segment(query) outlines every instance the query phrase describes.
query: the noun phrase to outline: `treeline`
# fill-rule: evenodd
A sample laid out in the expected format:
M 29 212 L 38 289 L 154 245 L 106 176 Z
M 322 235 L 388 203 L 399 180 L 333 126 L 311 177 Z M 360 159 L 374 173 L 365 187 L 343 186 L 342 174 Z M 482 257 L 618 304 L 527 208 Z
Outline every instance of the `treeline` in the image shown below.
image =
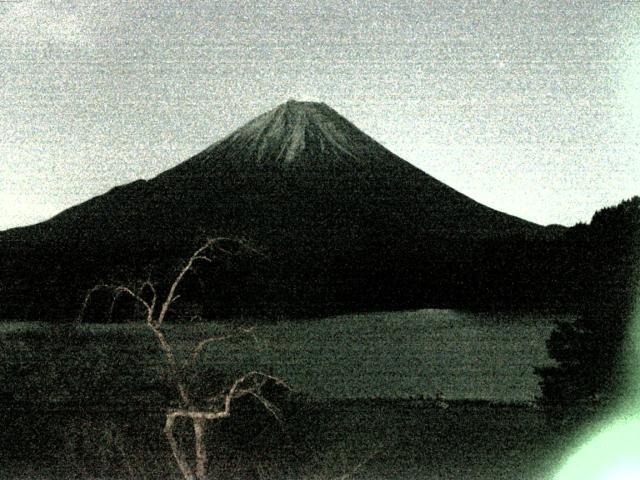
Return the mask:
M 549 354 L 557 362 L 556 366 L 538 369 L 544 402 L 553 404 L 568 405 L 581 401 L 604 403 L 617 400 L 623 396 L 631 375 L 637 371 L 637 355 L 633 355 L 634 333 L 631 329 L 635 313 L 634 308 L 640 292 L 640 197 L 635 197 L 614 207 L 606 208 L 597 212 L 588 226 L 582 225 L 575 227 L 571 233 L 576 254 L 581 261 L 578 318 L 574 323 L 565 322 L 559 323 L 547 342 Z
M 622 299 L 630 299 L 636 284 L 634 274 L 638 258 L 638 240 L 640 197 L 634 197 L 615 206 L 602 209 L 594 214 L 589 224 L 581 223 L 543 239 L 510 238 L 504 241 L 496 241 L 485 244 L 471 276 L 467 278 L 472 284 L 479 309 L 487 305 L 496 305 L 517 307 L 545 306 L 550 309 L 580 312 L 605 303 L 611 307 L 622 304 Z
M 336 235 L 328 236 L 308 225 L 283 229 L 266 242 L 250 237 L 255 253 L 218 259 L 214 264 L 200 265 L 193 276 L 186 279 L 174 317 L 207 319 L 248 317 L 269 319 L 284 316 L 304 318 L 342 312 L 435 307 L 486 310 L 531 310 L 540 309 L 573 312 L 583 311 L 585 306 L 630 294 L 637 249 L 637 214 L 639 199 L 635 198 L 597 212 L 589 224 L 579 224 L 571 228 L 549 227 L 541 233 L 483 238 L 461 235 L 452 237 L 422 234 L 402 237 L 392 229 L 380 228 L 379 233 L 355 240 L 344 237 L 349 225 L 335 227 Z M 54 242 L 0 241 L 0 318 L 10 320 L 65 321 L 76 317 L 87 291 L 97 283 L 131 284 L 151 277 L 158 286 L 171 277 L 184 260 L 206 237 L 167 231 L 167 241 L 123 238 L 84 241 L 58 239 Z M 111 298 L 96 296 L 88 319 L 96 321 L 122 321 L 135 314 L 134 307 L 123 301 L 113 312 L 109 307 Z

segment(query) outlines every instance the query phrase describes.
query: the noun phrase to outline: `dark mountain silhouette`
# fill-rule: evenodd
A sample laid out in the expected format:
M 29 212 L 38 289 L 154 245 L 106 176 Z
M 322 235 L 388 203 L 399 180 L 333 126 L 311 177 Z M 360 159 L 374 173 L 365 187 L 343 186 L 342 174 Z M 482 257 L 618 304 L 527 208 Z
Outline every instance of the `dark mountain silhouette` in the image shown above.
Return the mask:
M 117 188 L 65 211 L 46 222 L 0 233 L 0 250 L 5 264 L 5 306 L 13 316 L 28 317 L 44 314 L 66 316 L 75 308 L 81 291 L 97 280 L 118 272 L 131 276 L 140 275 L 146 265 L 169 266 L 188 253 L 203 236 L 222 235 L 246 238 L 266 253 L 252 265 L 229 267 L 207 286 L 218 294 L 202 292 L 211 312 L 300 311 L 320 312 L 343 310 L 403 307 L 413 305 L 473 305 L 472 296 L 483 290 L 480 271 L 476 268 L 494 254 L 487 251 L 504 241 L 543 239 L 559 233 L 486 207 L 433 178 L 390 152 L 325 104 L 290 101 L 258 117 L 199 154 L 148 181 L 140 180 Z M 54 296 L 61 308 L 31 307 L 44 295 Z

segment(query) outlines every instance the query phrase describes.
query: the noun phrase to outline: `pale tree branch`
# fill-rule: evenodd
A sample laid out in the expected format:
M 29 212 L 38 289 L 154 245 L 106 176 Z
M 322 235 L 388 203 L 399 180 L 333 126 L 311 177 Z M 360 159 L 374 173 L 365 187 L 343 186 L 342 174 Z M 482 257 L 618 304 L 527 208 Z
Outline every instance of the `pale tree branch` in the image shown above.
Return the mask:
M 251 371 L 236 379 L 226 391 L 210 399 L 214 405 L 204 409 L 197 408 L 191 398 L 183 375 L 186 369 L 196 363 L 200 355 L 209 344 L 227 339 L 236 334 L 232 334 L 209 337 L 197 343 L 186 360 L 180 366 L 171 344 L 167 339 L 162 329 L 162 325 L 171 306 L 180 296 L 176 292 L 186 274 L 193 270 L 195 263 L 201 261 L 211 263 L 216 257 L 214 253 L 218 252 L 231 256 L 237 255 L 240 251 L 254 251 L 242 241 L 232 241 L 243 249 L 233 250 L 225 248 L 225 243 L 232 240 L 224 238 L 215 238 L 209 240 L 194 252 L 179 271 L 170 286 L 168 292 L 161 303 L 159 311 L 156 307 L 159 301 L 157 288 L 149 278 L 141 283 L 137 293 L 127 286 L 102 284 L 96 285 L 86 295 L 77 320 L 81 321 L 92 295 L 99 290 L 110 290 L 114 296 L 108 315 L 113 314 L 116 302 L 121 295 L 128 295 L 146 310 L 146 323 L 156 337 L 176 386 L 181 402 L 181 408 L 169 410 L 166 415 L 164 432 L 179 470 L 185 480 L 206 480 L 208 459 L 205 441 L 206 422 L 230 417 L 233 400 L 249 395 L 257 399 L 271 415 L 280 421 L 280 410 L 263 396 L 262 389 L 270 380 L 284 387 L 289 388 L 280 378 L 257 371 Z M 179 418 L 190 418 L 193 424 L 195 443 L 195 465 L 191 467 L 174 434 L 175 421 Z M 257 338 L 252 327 L 240 329 L 240 334 L 251 334 L 257 343 Z M 151 298 L 146 294 L 148 289 L 151 293 Z
M 251 371 L 236 380 L 231 387 L 228 392 L 225 399 L 225 410 L 230 410 L 231 401 L 238 396 L 238 392 L 243 390 L 239 388 L 250 379 L 253 380 L 259 379 L 263 382 L 253 386 L 257 388 L 253 391 L 259 391 L 264 385 L 267 380 L 272 380 L 277 384 L 289 389 L 289 386 L 281 379 L 277 377 L 257 371 Z
M 138 294 L 141 298 L 145 288 L 147 288 L 151 291 L 152 295 L 151 304 L 150 302 L 150 307 L 152 311 L 155 310 L 155 306 L 157 301 L 157 292 L 156 288 L 149 278 L 146 281 L 141 284 Z
M 151 305 L 140 296 L 133 292 L 130 288 L 123 286 L 117 286 L 113 289 L 115 294 L 126 294 L 132 297 L 136 301 L 143 305 L 147 311 L 150 316 L 153 313 Z
M 195 477 L 200 480 L 205 480 L 207 476 L 207 465 L 208 459 L 205 440 L 206 421 L 213 421 L 230 417 L 233 401 L 248 395 L 253 396 L 263 405 L 265 409 L 279 421 L 281 421 L 280 410 L 263 396 L 261 390 L 269 379 L 280 385 L 287 387 L 284 381 L 274 376 L 257 371 L 251 371 L 235 380 L 226 393 L 217 395 L 214 400 L 222 400 L 222 408 L 197 409 L 193 407 L 173 409 L 167 413 L 164 432 L 171 447 L 174 457 L 185 480 L 190 480 Z M 193 423 L 195 442 L 195 455 L 196 459 L 195 470 L 190 467 L 173 433 L 173 429 L 176 419 L 182 417 L 191 419 Z M 253 380 L 253 385 L 245 388 L 244 384 Z
M 206 250 L 214 248 L 226 254 L 233 254 L 223 247 L 223 242 L 228 241 L 226 238 L 214 238 L 207 240 L 204 245 L 199 248 L 193 253 L 176 277 L 171 285 L 166 298 L 162 305 L 161 310 L 157 318 L 157 322 L 158 326 L 162 324 L 165 318 L 170 306 L 173 302 L 176 295 L 176 290 L 182 281 L 184 277 L 193 267 L 198 260 L 212 262 L 212 259 L 203 254 Z
M 196 346 L 192 351 L 191 355 L 183 364 L 184 368 L 189 368 L 195 364 L 199 356 L 204 349 L 211 343 L 222 341 L 228 339 L 233 335 L 219 335 L 221 336 L 210 337 L 199 342 Z
M 113 317 L 113 312 L 114 314 L 116 304 L 120 294 L 113 294 L 112 296 L 112 300 L 110 306 L 108 314 L 108 321 L 112 321 Z
M 242 333 L 246 334 L 251 336 L 258 350 L 262 349 L 260 348 L 258 338 L 255 332 L 255 326 L 251 326 L 253 327 L 245 328 L 241 328 Z
M 258 400 L 263 406 L 278 422 L 282 422 L 281 414 L 282 414 L 279 408 L 271 402 L 270 402 L 262 395 L 256 391 L 250 390 L 246 390 L 245 393 L 252 396 Z
M 220 393 L 205 400 L 210 404 L 221 403 L 222 409 L 220 411 L 226 414 L 230 414 L 231 410 L 231 405 L 233 401 L 243 396 L 255 393 L 261 394 L 261 390 L 269 379 L 270 380 L 288 390 L 292 389 L 282 380 L 278 377 L 257 371 L 251 371 L 236 379 L 229 388 L 226 393 Z M 261 380 L 249 388 L 243 388 L 244 384 L 250 380 Z
M 115 302 L 120 295 L 126 294 L 132 297 L 137 302 L 144 306 L 144 307 L 147 312 L 147 318 L 151 318 L 153 313 L 152 306 L 140 296 L 132 291 L 131 289 L 125 286 L 119 285 L 99 284 L 90 289 L 85 296 L 78 318 L 78 322 L 82 322 L 85 311 L 93 294 L 99 291 L 104 290 L 111 291 L 114 298 L 113 302 Z M 113 310 L 113 304 L 112 302 L 111 313 Z
M 200 341 L 194 348 L 191 355 L 183 364 L 183 368 L 187 369 L 192 367 L 197 361 L 200 355 L 209 344 L 219 342 L 243 334 L 251 334 L 256 342 L 257 344 L 257 338 L 254 333 L 255 327 L 251 327 L 249 328 L 240 328 L 238 332 L 217 336 L 210 337 Z
M 176 358 L 170 345 L 160 327 L 151 321 L 148 325 L 154 333 L 164 354 L 171 373 L 173 377 L 181 400 L 185 407 L 189 407 L 191 403 L 186 383 L 184 380 Z

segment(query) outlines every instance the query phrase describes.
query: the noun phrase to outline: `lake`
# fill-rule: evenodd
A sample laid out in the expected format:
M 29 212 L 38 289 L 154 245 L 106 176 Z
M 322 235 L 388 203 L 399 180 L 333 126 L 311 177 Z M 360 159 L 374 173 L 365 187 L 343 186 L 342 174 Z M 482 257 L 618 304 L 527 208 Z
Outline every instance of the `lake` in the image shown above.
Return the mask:
M 280 376 L 295 390 L 319 399 L 398 398 L 417 396 L 433 397 L 440 391 L 447 399 L 479 399 L 506 402 L 531 402 L 540 394 L 533 367 L 551 364 L 544 345 L 557 319 L 569 320 L 573 317 L 548 314 L 492 313 L 473 313 L 450 310 L 421 310 L 415 311 L 353 314 L 308 321 L 286 321 L 256 327 L 253 338 L 247 336 L 209 345 L 202 361 L 233 371 L 259 369 Z M 78 356 L 85 357 L 88 364 L 97 359 L 106 364 L 134 356 L 143 357 L 146 365 L 161 364 L 162 360 L 155 348 L 155 339 L 142 324 L 106 325 L 84 324 L 81 329 L 89 329 L 94 336 L 89 345 L 64 354 L 78 363 Z M 188 352 L 194 339 L 218 333 L 224 327 L 214 324 L 167 325 L 169 339 L 184 352 Z M 28 340 L 28 330 L 48 328 L 38 324 L 0 323 L 0 336 L 10 343 L 13 332 Z M 134 334 L 134 341 L 120 347 L 116 343 L 107 348 L 105 344 L 119 342 L 108 335 L 116 332 Z
M 260 350 L 255 353 L 260 365 L 269 366 L 298 389 L 319 398 L 406 397 L 421 395 L 433 397 L 438 392 L 451 399 L 481 399 L 497 401 L 531 402 L 539 395 L 538 380 L 533 371 L 534 367 L 552 364 L 546 350 L 545 342 L 553 328 L 555 319 L 571 320 L 573 317 L 544 314 L 470 313 L 451 310 L 420 310 L 416 311 L 348 315 L 301 323 L 285 322 L 260 329 L 258 335 Z

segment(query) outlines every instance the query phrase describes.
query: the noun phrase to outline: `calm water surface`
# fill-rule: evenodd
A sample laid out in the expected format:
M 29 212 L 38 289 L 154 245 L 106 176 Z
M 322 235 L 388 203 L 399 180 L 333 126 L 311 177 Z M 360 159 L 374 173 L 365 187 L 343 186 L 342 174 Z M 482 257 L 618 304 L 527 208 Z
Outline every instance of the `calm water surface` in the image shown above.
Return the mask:
M 258 360 L 289 380 L 295 388 L 318 397 L 407 397 L 417 395 L 433 396 L 440 391 L 446 398 L 508 401 L 533 401 L 539 394 L 538 381 L 533 367 L 552 364 L 546 352 L 545 342 L 553 328 L 555 319 L 569 320 L 573 317 L 544 314 L 469 313 L 450 310 L 421 310 L 417 311 L 349 315 L 324 319 L 303 324 L 287 322 L 264 328 L 259 335 L 264 341 L 262 351 L 257 353 Z
M 340 316 L 311 321 L 284 322 L 259 326 L 255 331 L 255 339 L 212 344 L 205 354 L 203 361 L 230 372 L 238 372 L 256 369 L 270 372 L 285 379 L 294 389 L 317 398 L 350 398 L 434 396 L 439 392 L 449 399 L 481 399 L 501 401 L 533 401 L 539 394 L 538 381 L 533 367 L 551 364 L 544 345 L 557 319 L 571 320 L 571 317 L 547 314 L 471 313 L 448 310 L 421 310 L 417 311 L 373 313 Z M 140 334 L 140 345 L 150 347 L 121 352 L 123 359 L 127 355 L 146 356 L 143 361 L 162 365 L 163 360 L 159 353 L 143 353 L 157 351 L 154 337 L 140 324 L 82 326 L 98 333 L 125 330 Z M 172 325 L 167 335 L 178 349 L 189 353 L 195 339 L 219 333 L 219 324 Z M 33 324 L 0 323 L 0 333 L 33 329 Z M 77 352 L 91 362 L 95 355 L 90 352 Z M 96 342 L 100 342 L 101 336 L 96 334 Z

